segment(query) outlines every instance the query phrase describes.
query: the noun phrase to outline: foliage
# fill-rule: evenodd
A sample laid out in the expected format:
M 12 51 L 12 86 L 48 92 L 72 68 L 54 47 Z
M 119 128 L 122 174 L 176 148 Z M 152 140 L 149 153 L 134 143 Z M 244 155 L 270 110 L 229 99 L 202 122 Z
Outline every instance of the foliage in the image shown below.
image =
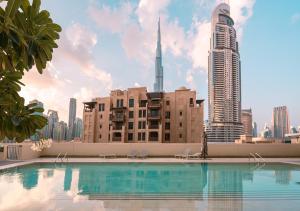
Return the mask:
M 36 67 L 37 71 L 41 74 L 46 67 L 47 62 L 52 60 L 53 49 L 58 47 L 56 42 L 59 38 L 59 34 L 61 27 L 53 22 L 48 11 L 44 10 L 40 10 L 41 0 L 33 0 L 31 5 L 29 0 L 8 0 L 5 9 L 0 7 L 0 141 L 6 137 L 10 139 L 14 139 L 19 142 L 29 137 L 35 133 L 36 129 L 42 129 L 46 124 L 48 120 L 35 112 L 43 112 L 43 108 L 37 108 L 35 104 L 25 105 L 24 100 L 18 93 L 23 85 L 21 80 L 25 72 L 30 70 Z

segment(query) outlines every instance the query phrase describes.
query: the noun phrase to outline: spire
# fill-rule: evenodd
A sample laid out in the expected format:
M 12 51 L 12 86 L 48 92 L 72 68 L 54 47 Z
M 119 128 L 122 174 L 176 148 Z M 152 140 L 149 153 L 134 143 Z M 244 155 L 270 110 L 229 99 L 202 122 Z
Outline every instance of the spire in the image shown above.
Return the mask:
M 159 16 L 158 24 L 157 39 L 157 44 L 156 53 L 156 57 L 161 57 L 161 39 L 160 24 L 160 18 Z
M 156 55 L 155 62 L 155 79 L 154 88 L 154 92 L 162 92 L 163 90 L 163 70 L 162 61 L 161 44 L 161 40 L 160 23 L 160 16 L 158 22 L 157 39 Z

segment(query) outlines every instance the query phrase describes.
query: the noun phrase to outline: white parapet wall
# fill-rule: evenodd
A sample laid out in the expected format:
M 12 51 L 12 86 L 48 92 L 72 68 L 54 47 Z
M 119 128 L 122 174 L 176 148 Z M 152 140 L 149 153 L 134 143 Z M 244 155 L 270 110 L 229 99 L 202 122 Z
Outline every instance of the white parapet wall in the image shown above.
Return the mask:
M 86 143 L 70 142 L 68 143 L 53 143 L 51 147 L 42 151 L 40 156 L 56 156 L 60 153 L 66 153 L 70 156 L 86 157 L 91 156 L 99 156 L 99 154 L 116 154 L 120 156 L 125 156 L 133 150 L 139 151 L 146 150 L 150 156 L 169 157 L 182 152 L 186 149 L 190 149 L 193 153 L 200 152 L 201 144 L 197 143 Z M 225 144 L 220 143 L 216 144 L 208 144 L 208 151 L 209 157 L 248 157 L 250 152 L 254 153 L 256 152 L 260 154 L 264 157 L 300 157 L 300 144 L 236 144 Z

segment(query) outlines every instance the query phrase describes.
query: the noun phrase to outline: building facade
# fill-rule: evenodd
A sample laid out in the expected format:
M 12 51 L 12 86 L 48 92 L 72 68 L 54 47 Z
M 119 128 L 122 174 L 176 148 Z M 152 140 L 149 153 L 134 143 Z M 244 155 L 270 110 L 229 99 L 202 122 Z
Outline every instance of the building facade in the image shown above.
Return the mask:
M 234 22 L 230 16 L 230 9 L 229 5 L 225 3 L 221 3 L 213 11 L 211 22 L 211 41 L 208 62 L 208 98 L 209 120 L 209 124 L 207 129 L 208 141 L 213 142 L 232 142 L 239 138 L 242 133 L 241 112 L 241 67 L 238 43 L 236 40 L 236 32 L 233 26 Z
M 257 137 L 258 136 L 258 132 L 257 123 L 255 122 L 253 122 L 252 127 L 252 132 L 253 130 L 252 135 L 253 137 Z
M 74 139 L 75 133 L 75 127 L 76 111 L 76 99 L 74 98 L 70 98 L 69 107 L 69 114 L 68 129 L 68 133 L 67 137 L 69 141 L 70 140 Z
M 273 138 L 284 138 L 285 134 L 287 134 L 289 133 L 290 125 L 289 119 L 288 110 L 286 106 L 279 106 L 281 107 L 277 107 L 273 108 L 272 123 Z
M 158 24 L 157 41 L 156 53 L 155 64 L 155 77 L 154 88 L 154 92 L 163 92 L 163 71 L 162 60 L 161 43 L 160 23 L 160 19 L 159 18 Z
M 82 119 L 78 118 L 76 118 L 75 122 L 74 137 L 75 138 L 81 138 L 82 134 L 83 127 L 83 123 Z
M 44 128 L 40 130 L 37 130 L 37 133 L 36 133 L 30 137 L 30 140 L 35 141 L 39 141 L 41 137 L 40 138 L 40 133 L 42 133 L 44 129 Z M 44 107 L 43 103 L 37 100 L 33 100 L 28 103 L 31 104 L 35 103 L 37 105 L 33 107 L 38 108 L 44 108 Z M 33 115 L 38 115 L 43 116 L 43 113 L 39 112 L 34 112 Z
M 243 126 L 243 135 L 250 136 L 252 137 L 253 136 L 252 123 L 252 110 L 250 109 L 243 109 L 241 113 L 241 119 Z
M 202 142 L 203 129 L 203 100 L 196 100 L 196 92 L 182 87 L 174 92 L 148 92 L 144 86 L 139 88 L 130 88 L 127 90 L 112 90 L 109 97 L 97 98 L 90 102 L 84 103 L 83 120 L 84 125 L 83 142 L 93 143 L 100 142 L 120 142 L 129 143 L 133 142 L 184 143 Z

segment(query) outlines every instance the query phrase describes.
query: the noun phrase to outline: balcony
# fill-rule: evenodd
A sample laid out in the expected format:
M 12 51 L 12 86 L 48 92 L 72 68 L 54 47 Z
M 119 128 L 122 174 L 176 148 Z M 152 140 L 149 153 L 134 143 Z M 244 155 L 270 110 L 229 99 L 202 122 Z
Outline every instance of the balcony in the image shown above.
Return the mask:
M 149 125 L 149 127 L 147 128 L 152 129 L 159 129 L 159 125 L 158 124 L 156 125 Z
M 159 101 L 149 101 L 148 104 L 148 108 L 160 108 L 161 106 L 161 102 Z
M 116 122 L 124 122 L 125 120 L 125 115 L 123 114 L 121 115 L 112 115 L 111 117 L 111 121 Z

